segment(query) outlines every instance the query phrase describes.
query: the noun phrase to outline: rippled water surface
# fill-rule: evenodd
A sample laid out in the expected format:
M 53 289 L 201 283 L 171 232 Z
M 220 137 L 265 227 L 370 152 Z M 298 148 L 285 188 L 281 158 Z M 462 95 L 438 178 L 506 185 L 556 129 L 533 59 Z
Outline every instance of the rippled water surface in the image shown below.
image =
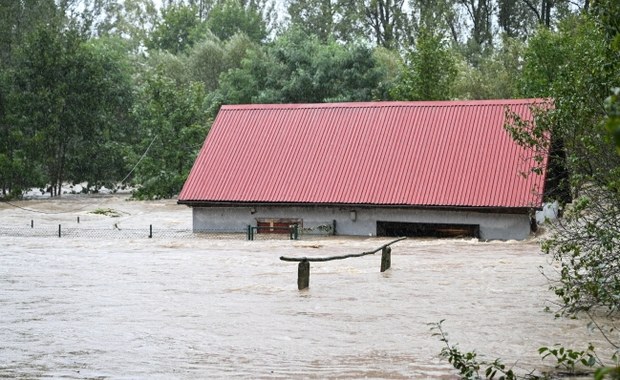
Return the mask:
M 429 324 L 443 320 L 451 341 L 491 359 L 498 357 L 520 370 L 545 368 L 536 351 L 540 346 L 561 343 L 583 349 L 588 341 L 606 347 L 599 336 L 586 330 L 586 320 L 556 320 L 545 308 L 553 298 L 538 267 L 550 268 L 535 242 L 481 242 L 465 240 L 406 240 L 393 245 L 392 269 L 380 274 L 380 255 L 311 264 L 310 289 L 299 292 L 296 285 L 297 264 L 278 260 L 280 256 L 328 256 L 372 250 L 391 239 L 373 238 L 336 238 L 289 240 L 101 238 L 5 237 L 0 238 L 0 378 L 180 378 L 455 378 L 455 371 L 438 357 L 442 344 L 431 333 Z M 0 204 L 0 223 L 18 228 L 43 225 L 71 224 L 80 215 L 80 226 L 107 229 L 153 225 L 159 228 L 191 228 L 191 209 L 168 202 L 127 202 L 121 197 L 95 199 L 77 197 L 60 201 L 32 201 L 16 203 L 38 213 Z M 113 208 L 122 214 L 116 218 L 88 213 L 96 208 Z

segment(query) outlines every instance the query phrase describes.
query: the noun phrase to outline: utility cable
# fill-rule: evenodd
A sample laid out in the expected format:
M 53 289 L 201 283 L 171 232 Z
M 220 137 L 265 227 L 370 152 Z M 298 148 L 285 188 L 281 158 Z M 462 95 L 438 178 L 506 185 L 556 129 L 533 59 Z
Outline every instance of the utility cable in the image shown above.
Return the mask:
M 92 207 L 92 204 L 88 204 L 84 206 L 70 211 L 54 212 L 49 212 L 37 210 L 32 209 L 23 207 L 15 204 L 8 201 L 4 201 L 1 203 L 5 203 L 16 208 L 21 209 L 28 212 L 38 213 L 52 215 L 59 214 L 72 213 L 83 209 L 87 207 Z M 156 135 L 138 161 L 130 171 L 123 179 L 120 183 L 123 183 L 132 173 L 144 158 L 150 149 L 156 139 L 157 139 L 158 135 Z M 99 205 L 104 202 L 99 202 L 95 207 Z
M 151 142 L 143 154 L 138 161 L 126 176 L 119 182 L 121 183 L 125 182 L 125 181 L 132 173 L 144 158 L 150 149 L 156 139 L 157 139 L 158 135 L 156 135 Z

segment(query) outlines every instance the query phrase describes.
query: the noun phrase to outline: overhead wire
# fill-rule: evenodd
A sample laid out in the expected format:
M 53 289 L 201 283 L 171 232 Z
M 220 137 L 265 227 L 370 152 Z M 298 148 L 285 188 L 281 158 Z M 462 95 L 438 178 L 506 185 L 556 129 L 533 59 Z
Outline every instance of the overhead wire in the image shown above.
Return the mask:
M 70 210 L 71 211 L 50 212 L 38 210 L 33 209 L 20 206 L 13 203 L 9 201 L 5 201 L 1 202 L 16 208 L 29 212 L 36 213 L 46 214 L 50 215 L 71 213 L 82 210 L 87 207 L 92 207 L 92 204 L 87 204 L 82 207 Z M 121 183 L 125 182 L 125 181 L 132 173 L 137 167 L 147 154 L 156 139 L 157 139 L 158 135 L 155 135 L 151 142 L 137 162 L 125 177 L 119 182 Z M 103 203 L 103 201 L 93 205 L 96 207 Z

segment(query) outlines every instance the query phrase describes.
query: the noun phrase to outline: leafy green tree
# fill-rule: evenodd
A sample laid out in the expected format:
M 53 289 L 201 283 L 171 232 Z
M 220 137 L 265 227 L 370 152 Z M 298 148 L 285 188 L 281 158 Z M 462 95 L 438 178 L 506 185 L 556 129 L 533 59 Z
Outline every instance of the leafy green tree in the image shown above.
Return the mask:
M 211 0 L 188 0 L 189 5 L 195 7 L 198 11 L 198 16 L 201 21 L 207 20 L 206 19 L 206 18 L 213 5 L 213 1 Z
M 148 57 L 140 61 L 142 64 L 138 75 L 135 79 L 135 85 L 138 86 L 144 85 L 146 82 L 155 71 L 159 72 L 174 81 L 179 86 L 188 85 L 192 78 L 192 74 L 190 70 L 188 56 L 184 54 L 174 54 L 167 51 L 155 51 L 149 53 Z
M 0 183 L 3 195 L 21 196 L 21 191 L 32 185 L 41 186 L 45 184 L 45 178 L 41 160 L 37 159 L 41 152 L 34 140 L 32 130 L 20 127 L 20 116 L 18 111 L 23 105 L 17 97 L 22 93 L 16 90 L 15 83 L 16 74 L 21 72 L 19 56 L 30 35 L 38 29 L 58 25 L 63 25 L 68 21 L 63 11 L 68 8 L 68 4 L 58 4 L 52 0 L 7 0 L 0 3 Z
M 287 103 L 371 100 L 382 77 L 371 50 L 364 46 L 354 45 L 343 46 L 333 41 L 324 44 L 315 36 L 306 36 L 298 32 L 290 31 L 285 35 L 280 37 L 272 45 L 260 51 L 253 51 L 244 59 L 240 68 L 231 70 L 221 76 L 219 91 L 211 96 L 215 103 Z
M 363 0 L 361 8 L 361 14 L 363 15 L 364 25 L 368 32 L 371 40 L 374 40 L 377 46 L 381 46 L 389 49 L 393 49 L 409 45 L 412 38 L 412 33 L 410 20 L 406 12 L 404 0 Z
M 78 56 L 80 46 L 84 41 L 76 30 L 61 31 L 59 27 L 52 26 L 39 28 L 29 36 L 25 44 L 21 46 L 16 62 L 20 68 L 14 72 L 15 93 L 17 100 L 13 103 L 20 106 L 14 112 L 20 117 L 15 117 L 18 128 L 26 132 L 43 155 L 35 158 L 39 162 L 45 162 L 47 181 L 52 184 L 53 195 L 60 194 L 60 188 L 66 177 L 66 163 L 71 137 L 78 133 L 77 116 L 78 108 L 73 108 L 72 95 L 78 95 L 80 83 L 77 81 L 80 69 Z
M 140 151 L 144 153 L 142 160 L 135 159 L 140 164 L 136 167 L 134 181 L 141 186 L 133 195 L 139 199 L 149 199 L 168 198 L 178 194 L 188 175 L 189 171 L 207 133 L 209 122 L 204 101 L 205 93 L 202 84 L 195 82 L 179 87 L 174 81 L 158 72 L 151 75 L 139 92 L 138 100 L 132 112 L 139 124 L 139 129 L 143 139 L 139 145 Z
M 459 99 L 509 99 L 518 97 L 519 91 L 519 83 L 518 79 L 521 74 L 520 62 L 526 45 L 518 39 L 505 37 L 503 41 L 501 49 L 496 49 L 491 53 L 483 57 L 476 67 L 462 59 L 458 61 L 458 75 L 453 87 L 453 97 Z
M 122 43 L 116 43 L 114 38 L 90 39 L 81 46 L 77 60 L 82 70 L 76 75 L 75 91 L 79 92 L 69 97 L 69 101 L 76 109 L 76 134 L 70 137 L 68 149 L 67 169 L 68 177 L 75 182 L 86 182 L 97 189 L 102 185 L 113 187 L 126 173 L 128 169 L 125 158 L 137 139 L 135 124 L 129 112 L 134 100 L 133 91 L 131 63 Z
M 608 130 L 611 134 L 616 146 L 618 152 L 620 155 L 620 88 L 615 88 L 612 95 L 606 99 L 606 109 L 607 113 L 606 122 L 606 126 Z
M 199 18 L 198 9 L 194 6 L 179 4 L 181 5 L 172 5 L 167 7 L 162 10 L 162 18 L 160 22 L 156 24 L 150 38 L 146 43 L 147 48 L 155 50 L 164 50 L 174 54 L 186 51 L 190 47 L 197 41 L 203 38 L 207 30 L 206 23 Z
M 595 14 L 576 17 L 562 21 L 557 32 L 543 29 L 531 40 L 528 48 L 523 75 L 523 96 L 552 97 L 555 107 L 538 120 L 536 127 L 526 126 L 517 129 L 517 136 L 528 134 L 535 136 L 551 135 L 553 144 L 545 146 L 538 140 L 521 139 L 522 144 L 552 149 L 552 159 L 564 159 L 570 187 L 574 200 L 565 208 L 564 217 L 550 227 L 552 234 L 543 242 L 543 250 L 554 258 L 560 266 L 558 282 L 552 284 L 552 288 L 561 299 L 567 313 L 604 307 L 610 312 L 617 313 L 620 294 L 620 275 L 618 246 L 620 241 L 620 156 L 615 154 L 614 143 L 605 130 L 606 112 L 604 102 L 620 79 L 620 60 L 605 32 L 605 21 Z M 554 141 L 557 153 L 562 153 L 556 157 L 553 153 Z
M 464 38 L 464 27 L 461 13 L 458 9 L 457 3 L 451 0 L 412 0 L 411 5 L 413 12 L 412 17 L 414 22 L 415 34 L 419 34 L 422 30 L 435 35 L 439 35 L 450 38 L 455 45 L 459 44 Z
M 207 21 L 207 26 L 213 34 L 222 40 L 227 40 L 233 37 L 235 34 L 242 33 L 249 37 L 252 41 L 259 42 L 263 41 L 267 36 L 268 31 L 267 26 L 261 15 L 260 10 L 255 4 L 251 3 L 246 6 L 238 0 L 222 0 L 214 6 L 209 14 Z
M 290 27 L 295 29 L 300 30 L 309 35 L 315 35 L 320 41 L 325 42 L 331 39 L 346 42 L 353 42 L 357 41 L 364 36 L 364 29 L 362 25 L 363 17 L 360 11 L 360 6 L 353 0 L 290 0 L 287 5 Z
M 226 52 L 223 44 L 220 39 L 213 35 L 197 43 L 188 54 L 188 64 L 193 78 L 201 81 L 205 84 L 205 88 L 209 91 L 214 91 L 219 86 L 219 77 L 221 73 L 227 70 L 227 63 L 225 57 Z
M 159 22 L 157 8 L 153 0 L 108 0 L 94 2 L 92 11 L 94 18 L 94 23 L 93 27 L 97 36 L 104 37 L 120 37 L 126 42 L 128 50 L 136 52 L 145 45 L 152 28 Z
M 469 23 L 471 26 L 471 31 L 465 49 L 465 55 L 471 63 L 477 64 L 478 57 L 484 53 L 488 52 L 491 48 L 493 44 L 493 27 L 494 3 L 490 0 L 459 0 L 458 2 L 464 10 L 465 14 L 469 15 Z
M 525 39 L 536 30 L 538 23 L 533 12 L 532 13 L 524 0 L 498 0 L 498 23 L 503 33 L 509 38 L 514 38 Z
M 92 160 L 101 156 L 101 152 L 105 150 L 107 140 L 113 136 L 112 129 L 128 107 L 130 90 L 128 74 L 119 65 L 120 57 L 101 45 L 87 43 L 85 37 L 76 30 L 59 26 L 49 25 L 39 27 L 27 37 L 14 58 L 19 70 L 12 71 L 12 101 L 11 118 L 22 139 L 30 144 L 29 153 L 38 152 L 27 158 L 45 167 L 46 182 L 52 185 L 52 195 L 60 195 L 61 184 L 67 180 L 87 178 L 104 177 L 105 160 Z M 107 172 L 114 166 L 110 165 L 106 167 Z
M 396 51 L 380 47 L 376 47 L 373 51 L 373 55 L 375 63 L 381 76 L 379 80 L 378 86 L 374 92 L 373 99 L 378 99 L 382 100 L 391 99 L 390 92 L 393 88 L 397 86 L 407 68 L 400 54 Z
M 33 160 L 37 153 L 31 137 L 20 128 L 16 128 L 16 114 L 11 111 L 18 108 L 15 102 L 15 94 L 12 89 L 12 72 L 8 69 L 0 71 L 0 189 L 2 197 L 21 197 L 22 191 L 31 186 L 43 186 L 45 182 L 41 162 Z
M 443 37 L 422 30 L 417 40 L 416 49 L 408 53 L 408 68 L 404 71 L 400 82 L 391 91 L 391 98 L 398 100 L 446 100 L 451 98 L 453 84 L 457 75 L 457 63 L 454 53 L 448 46 Z
M 219 78 L 221 74 L 231 69 L 240 67 L 242 62 L 248 55 L 250 51 L 258 49 L 258 45 L 249 38 L 243 34 L 237 34 L 225 41 L 222 41 L 214 35 L 210 35 L 205 39 L 196 44 L 188 53 L 187 62 L 188 72 L 192 80 L 203 82 L 207 91 L 215 91 L 219 86 Z
M 602 27 L 609 45 L 608 56 L 608 60 L 618 62 L 620 58 L 620 3 L 610 0 L 600 0 L 593 5 L 593 12 L 601 21 Z M 620 79 L 614 83 L 613 93 L 606 99 L 605 105 L 607 114 L 606 119 L 606 126 L 615 142 L 618 153 L 620 154 Z
M 553 9 L 555 5 L 556 1 L 554 0 L 541 0 L 537 1 L 531 0 L 523 0 L 529 9 L 535 16 L 539 23 L 547 28 L 549 28 L 552 24 L 552 20 Z

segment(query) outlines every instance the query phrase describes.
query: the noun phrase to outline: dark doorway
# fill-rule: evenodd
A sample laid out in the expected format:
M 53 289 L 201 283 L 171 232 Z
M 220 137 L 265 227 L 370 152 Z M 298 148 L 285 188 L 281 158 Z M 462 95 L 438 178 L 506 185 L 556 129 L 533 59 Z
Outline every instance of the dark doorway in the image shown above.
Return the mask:
M 428 223 L 384 222 L 386 221 L 377 221 L 377 236 L 385 236 L 394 237 L 398 236 L 417 237 L 433 237 L 442 238 L 469 237 L 480 238 L 480 229 L 479 225 L 467 224 L 450 224 Z

